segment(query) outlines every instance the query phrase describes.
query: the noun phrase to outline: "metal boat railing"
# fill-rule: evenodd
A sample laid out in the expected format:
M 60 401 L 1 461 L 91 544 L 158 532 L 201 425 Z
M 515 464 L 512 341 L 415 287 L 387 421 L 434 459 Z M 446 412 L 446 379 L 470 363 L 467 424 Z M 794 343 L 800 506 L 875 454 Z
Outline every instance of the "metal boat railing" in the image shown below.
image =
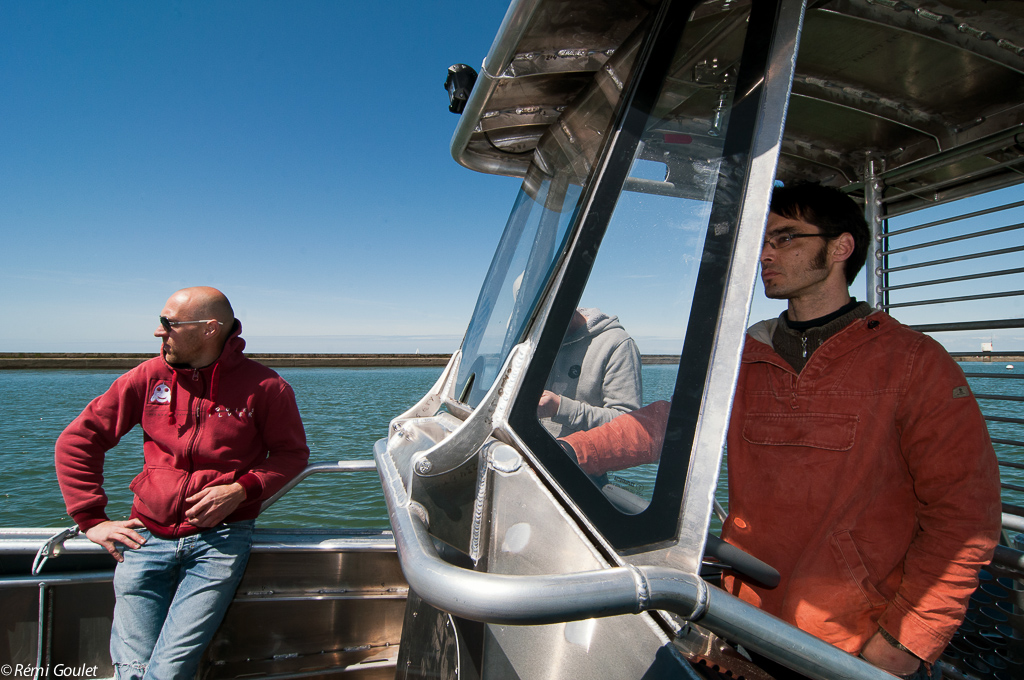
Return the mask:
M 106 550 L 80 535 L 75 526 L 48 536 L 37 530 L 0 530 L 0 558 L 5 554 L 21 554 L 36 549 L 31 575 L 0 575 L 0 600 L 5 590 L 9 592 L 19 589 L 38 587 L 38 622 L 36 634 L 36 668 L 49 668 L 53 651 L 55 590 L 61 587 L 112 582 L 114 571 L 110 569 L 45 573 L 41 573 L 47 561 L 65 554 L 83 554 L 106 555 Z M 371 460 L 342 461 L 309 465 L 285 487 L 262 505 L 263 511 L 303 480 L 315 474 L 342 472 L 366 472 L 375 470 L 375 463 Z M 316 540 L 303 542 L 289 533 L 290 538 L 278 536 L 272 531 L 258 531 L 257 536 L 275 535 L 269 546 L 254 545 L 254 552 L 279 551 L 330 550 L 339 548 L 338 544 Z M 319 599 L 324 597 L 321 592 L 312 597 Z
M 719 589 L 709 586 L 698 576 L 672 568 L 634 565 L 566 574 L 512 575 L 481 572 L 458 567 L 442 559 L 423 521 L 407 495 L 400 474 L 380 441 L 375 452 L 401 566 L 412 590 L 436 608 L 467 619 L 489 623 L 520 625 L 537 625 L 660 610 L 669 611 L 756 652 L 819 680 L 883 680 L 891 675 L 811 635 L 797 629 Z
M 965 189 L 964 175 L 942 180 L 944 164 L 957 161 L 954 153 L 926 164 L 876 175 L 864 185 L 868 215 L 874 217 L 875 241 L 868 269 L 868 301 L 923 333 L 938 334 L 943 342 L 968 332 L 978 344 L 975 352 L 953 352 L 954 359 L 987 360 L 992 364 L 1015 363 L 1024 353 L 1024 346 L 982 348 L 979 335 L 990 335 L 986 340 L 1011 337 L 1006 330 L 1024 328 L 1024 270 L 1017 255 L 1024 250 L 1024 204 L 1019 193 L 1009 197 L 977 196 L 977 191 L 999 188 L 982 182 Z M 981 571 L 980 585 L 971 599 L 966 619 L 941 657 L 947 676 L 997 680 L 1022 677 L 1021 641 L 1024 636 L 1024 501 L 1024 450 L 1024 374 L 980 369 L 982 364 L 965 364 L 965 372 L 989 428 L 1001 471 L 1003 526 L 1012 547 L 999 546 L 991 564 Z M 1020 142 L 1019 132 L 984 142 L 996 153 L 1002 144 Z M 993 164 L 977 171 L 966 180 L 1022 163 L 1019 158 L 1008 164 Z M 945 208 L 925 213 L 913 223 L 916 211 L 937 205 Z

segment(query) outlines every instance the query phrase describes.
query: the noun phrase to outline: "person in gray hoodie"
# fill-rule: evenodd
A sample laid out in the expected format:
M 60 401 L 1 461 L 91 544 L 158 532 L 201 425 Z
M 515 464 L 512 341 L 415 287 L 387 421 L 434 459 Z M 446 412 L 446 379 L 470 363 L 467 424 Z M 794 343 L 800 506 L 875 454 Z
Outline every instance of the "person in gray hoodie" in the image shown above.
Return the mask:
M 609 316 L 596 308 L 581 308 L 574 313 L 538 406 L 538 416 L 549 433 L 558 438 L 577 431 L 588 430 L 608 422 L 617 416 L 639 408 L 642 400 L 641 357 L 636 344 L 623 327 L 616 316 Z

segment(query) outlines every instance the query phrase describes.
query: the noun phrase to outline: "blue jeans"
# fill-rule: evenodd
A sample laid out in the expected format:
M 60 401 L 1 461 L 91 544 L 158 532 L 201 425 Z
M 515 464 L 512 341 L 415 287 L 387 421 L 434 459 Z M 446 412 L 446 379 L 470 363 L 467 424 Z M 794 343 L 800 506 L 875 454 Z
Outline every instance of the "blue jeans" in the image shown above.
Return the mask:
M 219 525 L 201 533 L 178 539 L 161 539 L 143 528 L 138 531 L 148 540 L 140 549 L 123 551 L 124 561 L 116 566 L 113 584 L 116 598 L 110 648 L 116 679 L 176 680 L 194 677 L 202 655 L 220 624 L 242 576 L 250 553 L 254 520 Z

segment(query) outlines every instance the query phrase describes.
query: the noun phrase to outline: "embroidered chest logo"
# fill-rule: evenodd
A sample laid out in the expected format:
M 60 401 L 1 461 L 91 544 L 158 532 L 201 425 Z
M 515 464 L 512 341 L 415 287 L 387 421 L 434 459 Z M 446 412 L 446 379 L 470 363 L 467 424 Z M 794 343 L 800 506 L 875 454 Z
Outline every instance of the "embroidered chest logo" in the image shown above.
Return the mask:
M 568 369 L 568 374 L 571 379 L 576 379 L 580 377 L 581 371 L 581 365 L 573 365 Z
M 171 398 L 170 387 L 166 384 L 162 382 L 157 383 L 149 400 L 150 403 L 166 404 L 170 402 Z
M 232 409 L 228 407 L 216 406 L 213 410 L 217 417 L 232 416 L 239 419 L 252 418 L 254 417 L 254 409 L 250 409 L 242 408 Z

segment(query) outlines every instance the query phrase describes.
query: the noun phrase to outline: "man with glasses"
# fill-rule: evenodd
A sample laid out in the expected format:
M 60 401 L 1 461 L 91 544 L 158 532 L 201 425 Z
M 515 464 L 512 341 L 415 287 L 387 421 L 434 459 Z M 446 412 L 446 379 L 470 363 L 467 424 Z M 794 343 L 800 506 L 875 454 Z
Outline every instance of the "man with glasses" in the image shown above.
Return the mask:
M 118 563 L 114 578 L 116 601 L 111 638 L 111 652 L 116 678 L 192 678 L 200 659 L 221 622 L 245 568 L 251 546 L 253 526 L 262 504 L 305 467 L 309 453 L 293 390 L 275 371 L 245 357 L 241 328 L 226 297 L 215 288 L 199 287 L 180 290 L 167 300 L 154 335 L 162 340 L 161 354 L 121 376 L 65 429 L 56 444 L 56 473 L 70 514 L 89 539 L 105 548 Z M 135 500 L 128 520 L 110 520 L 105 513 L 107 498 L 103 489 L 104 454 L 139 423 L 144 429 L 144 468 L 130 485 Z
M 739 575 L 726 576 L 723 586 L 735 595 L 899 677 L 936 678 L 933 665 L 963 619 L 980 568 L 990 560 L 1002 526 L 997 463 L 982 415 L 960 368 L 936 341 L 851 298 L 848 288 L 865 262 L 870 233 L 858 206 L 841 192 L 812 183 L 774 190 L 761 257 L 761 276 L 767 297 L 787 300 L 788 310 L 748 329 L 728 435 L 729 515 L 723 525 L 722 538 L 778 569 L 782 582 L 768 589 Z M 660 455 L 669 409 L 668 402 L 657 402 L 596 429 L 567 436 L 562 442 L 590 475 L 652 461 Z M 788 671 L 772 667 L 775 678 L 795 677 Z

